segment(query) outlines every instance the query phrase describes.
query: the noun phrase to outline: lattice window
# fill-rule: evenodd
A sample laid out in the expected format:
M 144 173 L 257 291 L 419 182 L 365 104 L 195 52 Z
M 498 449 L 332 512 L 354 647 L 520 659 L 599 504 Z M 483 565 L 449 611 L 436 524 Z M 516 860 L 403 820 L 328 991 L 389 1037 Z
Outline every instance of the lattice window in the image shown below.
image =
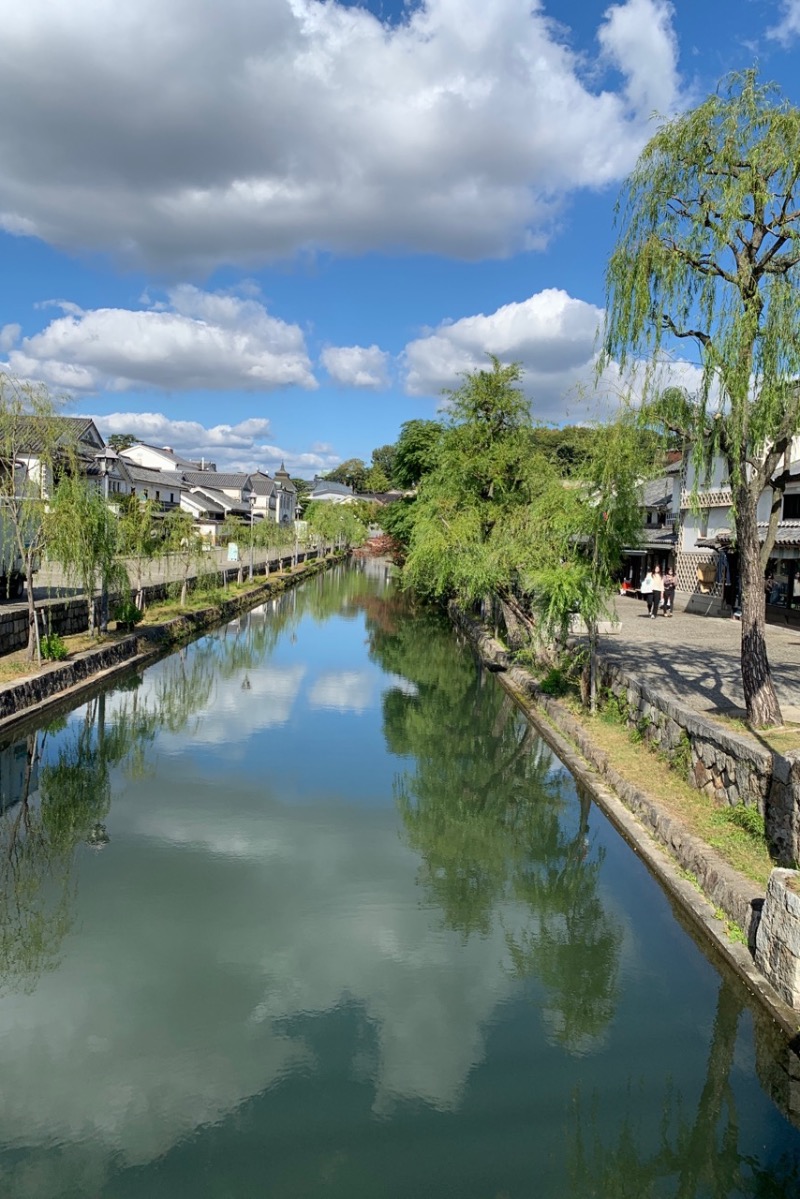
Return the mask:
M 709 589 L 701 591 L 701 582 L 698 578 L 698 568 L 711 567 L 716 568 L 717 556 L 713 551 L 701 552 L 693 552 L 679 551 L 677 555 L 676 568 L 677 590 L 691 594 L 704 594 L 710 596 L 722 596 L 722 584 L 717 582 L 714 577 L 709 581 L 710 571 L 706 573 L 706 581 L 702 584 Z
M 730 488 L 723 488 L 699 492 L 694 497 L 690 491 L 683 490 L 681 494 L 681 504 L 683 509 L 698 508 L 727 507 L 732 504 L 732 494 Z

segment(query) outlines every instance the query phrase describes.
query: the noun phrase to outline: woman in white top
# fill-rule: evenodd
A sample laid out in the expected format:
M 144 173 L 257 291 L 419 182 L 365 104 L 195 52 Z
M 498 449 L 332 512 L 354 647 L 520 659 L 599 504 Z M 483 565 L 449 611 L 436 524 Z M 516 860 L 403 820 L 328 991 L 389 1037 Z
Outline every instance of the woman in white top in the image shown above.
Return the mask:
M 653 578 L 652 573 L 648 570 L 641 584 L 640 589 L 641 593 L 647 604 L 648 614 L 652 614 L 651 609 L 653 586 Z

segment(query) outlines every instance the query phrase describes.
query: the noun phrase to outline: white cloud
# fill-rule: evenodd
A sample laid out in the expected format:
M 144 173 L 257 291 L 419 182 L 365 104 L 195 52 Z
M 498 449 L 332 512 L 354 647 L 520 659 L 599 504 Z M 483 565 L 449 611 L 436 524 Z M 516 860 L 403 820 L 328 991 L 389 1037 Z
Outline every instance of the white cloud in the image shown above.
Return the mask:
M 100 248 L 171 271 L 262 261 L 321 246 L 342 253 L 397 246 L 470 258 L 504 254 L 543 243 L 564 192 L 614 183 L 630 169 L 648 132 L 652 108 L 670 112 L 679 102 L 671 6 L 664 0 L 630 0 L 610 7 L 599 28 L 597 54 L 578 55 L 540 0 L 421 0 L 392 25 L 358 5 L 312 0 L 211 0 L 188 11 L 184 0 L 105 5 L 79 0 L 62 9 L 48 0 L 30 0 L 6 7 L 0 56 L 0 153 L 0 224 L 8 230 L 70 248 Z M 620 75 L 602 87 L 603 73 L 610 65 Z
M 387 367 L 389 355 L 375 344 L 369 347 L 354 346 L 346 347 L 327 347 L 322 351 L 321 358 L 322 363 L 328 373 L 335 382 L 347 386 L 377 390 L 387 387 L 389 382 Z
M 270 421 L 265 418 L 249 418 L 234 424 L 224 424 L 208 427 L 196 421 L 173 419 L 160 412 L 117 412 L 109 414 L 91 416 L 105 438 L 114 433 L 131 433 L 140 440 L 157 445 L 169 445 L 177 453 L 191 460 L 212 459 L 220 470 L 251 470 L 259 467 L 273 472 L 282 462 L 290 472 L 305 475 L 330 469 L 342 460 L 329 446 L 302 451 L 281 447 L 267 440 L 270 430 Z
M 372 705 L 374 690 L 374 678 L 368 671 L 329 671 L 320 674 L 309 691 L 309 706 L 313 708 L 331 709 L 342 712 L 350 711 L 361 713 Z
M 259 300 L 206 292 L 185 283 L 168 291 L 168 302 L 151 303 L 145 310 L 110 308 L 83 311 L 63 301 L 58 304 L 63 312 L 40 332 L 17 342 L 12 338 L 7 367 L 16 377 L 30 377 L 71 392 L 120 391 L 139 386 L 169 390 L 223 390 L 231 388 L 262 392 L 289 386 L 316 388 L 302 330 L 269 314 Z
M 767 36 L 780 42 L 785 46 L 791 44 L 800 34 L 800 0 L 784 0 L 781 6 L 782 16 L 777 25 L 767 29 Z
M 626 79 L 625 90 L 631 109 L 645 115 L 654 112 L 664 115 L 669 114 L 679 90 L 679 81 L 676 67 L 678 55 L 677 40 L 671 25 L 673 6 L 667 3 L 653 4 L 651 0 L 629 0 L 625 4 L 614 5 L 606 12 L 606 23 L 598 33 L 599 41 L 608 58 L 616 65 Z
M 524 387 L 532 397 L 534 414 L 541 419 L 562 420 L 567 402 L 576 403 L 575 392 L 579 384 L 590 386 L 597 347 L 597 331 L 603 316 L 602 310 L 559 289 L 546 289 L 519 303 L 508 304 L 487 315 L 479 314 L 441 325 L 427 335 L 408 344 L 404 354 L 407 392 L 416 395 L 436 395 L 446 388 L 458 387 L 461 373 L 486 367 L 489 352 L 505 362 L 518 361 L 524 366 Z

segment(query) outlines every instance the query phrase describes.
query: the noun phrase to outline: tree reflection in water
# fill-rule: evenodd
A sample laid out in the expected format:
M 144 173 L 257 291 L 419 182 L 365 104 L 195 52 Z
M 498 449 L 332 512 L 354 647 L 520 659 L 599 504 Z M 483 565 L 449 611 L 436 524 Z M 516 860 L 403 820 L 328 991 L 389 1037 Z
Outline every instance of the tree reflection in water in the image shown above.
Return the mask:
M 414 758 L 414 766 L 396 779 L 396 797 L 408 843 L 422 858 L 419 879 L 430 901 L 441 910 L 445 924 L 465 937 L 487 934 L 496 923 L 502 924 L 506 904 L 523 905 L 529 914 L 522 927 L 505 928 L 509 969 L 519 977 L 537 976 L 548 992 L 545 1017 L 554 1039 L 573 1052 L 582 1052 L 603 1036 L 614 1011 L 622 932 L 604 906 L 598 887 L 603 853 L 592 852 L 589 836 L 590 799 L 582 795 L 576 807 L 572 785 L 562 771 L 553 768 L 553 754 L 516 709 L 509 696 L 465 654 L 454 653 L 452 632 L 437 614 L 417 608 L 414 622 L 403 619 L 410 601 L 399 594 L 382 599 L 372 594 L 365 602 L 371 652 L 384 668 L 406 681 L 385 694 L 383 727 L 390 750 Z
M 662 1105 L 663 1115 L 658 1137 L 648 1136 L 644 1116 L 633 1116 L 630 1083 L 628 1109 L 613 1140 L 605 1132 L 601 1101 L 595 1096 L 589 1111 L 584 1111 L 578 1095 L 575 1104 L 574 1148 L 570 1162 L 570 1194 L 576 1199 L 613 1194 L 621 1199 L 652 1199 L 663 1196 L 679 1199 L 792 1199 L 800 1193 L 800 1164 L 794 1155 L 780 1154 L 775 1162 L 740 1152 L 740 1122 L 731 1076 L 741 1016 L 744 1009 L 744 994 L 741 985 L 723 978 L 720 986 L 704 1080 L 696 1108 L 691 1109 L 667 1086 Z M 774 1030 L 754 1011 L 756 1044 L 774 1062 Z M 648 1112 L 653 1098 L 638 1106 L 641 1113 Z M 791 1052 L 783 1042 L 782 1053 Z
M 162 661 L 152 688 L 145 696 L 141 676 L 133 675 L 89 700 L 72 720 L 55 719 L 46 731 L 36 731 L 0 746 L 0 994 L 8 990 L 32 990 L 42 972 L 57 966 L 62 942 L 72 923 L 76 885 L 76 851 L 83 841 L 100 849 L 110 840 L 105 824 L 112 802 L 112 768 L 121 767 L 128 776 L 139 777 L 150 770 L 149 751 L 161 730 L 177 733 L 188 730 L 200 712 L 213 702 L 214 681 L 258 665 L 269 655 L 286 623 L 298 619 L 313 595 L 298 602 L 290 592 L 265 613 L 246 616 L 220 636 L 205 638 Z

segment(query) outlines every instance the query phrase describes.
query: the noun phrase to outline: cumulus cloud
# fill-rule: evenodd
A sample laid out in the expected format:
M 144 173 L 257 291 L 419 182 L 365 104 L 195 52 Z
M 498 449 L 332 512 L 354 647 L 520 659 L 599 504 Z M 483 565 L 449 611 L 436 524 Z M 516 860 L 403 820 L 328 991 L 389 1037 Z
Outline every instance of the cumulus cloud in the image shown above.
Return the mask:
M 347 386 L 377 390 L 387 387 L 389 382 L 387 367 L 389 355 L 377 346 L 373 345 L 369 347 L 354 346 L 346 347 L 327 347 L 322 351 L 321 358 L 322 363 L 328 373 L 335 382 Z
M 524 386 L 533 399 L 535 415 L 546 420 L 563 420 L 567 401 L 574 400 L 577 385 L 590 383 L 595 359 L 598 328 L 603 316 L 602 310 L 559 289 L 546 289 L 521 302 L 508 304 L 487 315 L 481 314 L 446 323 L 405 346 L 406 391 L 414 395 L 437 395 L 444 389 L 457 387 L 464 372 L 486 367 L 490 352 L 505 362 L 520 361 L 524 369 Z
M 16 377 L 30 377 L 71 392 L 122 391 L 136 386 L 180 391 L 192 389 L 267 391 L 287 386 L 316 387 L 302 329 L 270 315 L 261 301 L 225 294 L 210 293 L 185 283 L 170 290 L 166 301 L 150 302 L 144 310 L 106 308 L 84 311 L 65 301 L 57 304 L 63 313 L 38 333 L 20 340 L 18 326 L 6 326 L 0 337 L 8 352 L 8 368 Z
M 778 24 L 768 29 L 767 36 L 787 46 L 793 42 L 800 34 L 800 0 L 783 0 L 781 7 L 781 18 Z
M 673 14 L 672 4 L 653 5 L 652 0 L 629 0 L 624 4 L 614 5 L 607 11 L 605 24 L 598 33 L 600 44 L 608 59 L 616 65 L 625 79 L 625 93 L 632 110 L 647 114 L 648 109 L 665 115 L 674 104 L 679 88 L 677 68 L 678 48 L 671 22 Z
M 504 254 L 543 243 L 562 195 L 575 188 L 600 188 L 629 171 L 648 132 L 651 111 L 669 112 L 680 104 L 671 6 L 664 0 L 629 0 L 610 6 L 598 29 L 595 56 L 572 51 L 565 28 L 549 18 L 541 0 L 421 0 L 391 24 L 358 5 L 312 0 L 211 0 L 188 11 L 184 0 L 105 5 L 78 0 L 62 11 L 49 0 L 7 7 L 0 51 L 0 157 L 0 226 L 20 236 L 35 236 L 64 247 L 102 249 L 179 274 L 183 268 L 263 261 L 319 246 L 343 253 L 400 247 L 470 258 Z
M 267 440 L 270 430 L 270 422 L 267 418 L 253 417 L 234 424 L 224 424 L 208 427 L 196 421 L 173 419 L 160 412 L 116 412 L 109 414 L 91 416 L 105 438 L 114 433 L 131 433 L 140 440 L 159 446 L 168 445 L 178 454 L 192 461 L 198 461 L 202 458 L 213 460 L 219 469 L 242 471 L 260 468 L 273 471 L 283 463 L 290 472 L 305 476 L 330 469 L 342 460 L 330 446 L 312 446 L 307 452 L 279 446 Z

